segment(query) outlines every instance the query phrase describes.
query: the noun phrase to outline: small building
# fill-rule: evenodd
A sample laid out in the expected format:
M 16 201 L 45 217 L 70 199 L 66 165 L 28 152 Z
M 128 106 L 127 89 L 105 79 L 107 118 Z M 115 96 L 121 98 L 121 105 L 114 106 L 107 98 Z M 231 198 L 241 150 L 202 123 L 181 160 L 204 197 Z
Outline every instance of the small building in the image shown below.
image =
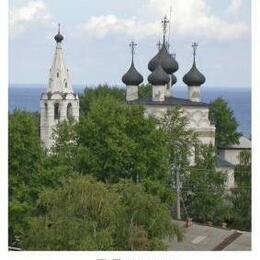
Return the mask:
M 241 136 L 239 139 L 239 144 L 231 145 L 227 147 L 219 147 L 218 150 L 218 154 L 221 159 L 226 161 L 232 164 L 233 165 L 235 165 L 239 164 L 239 158 L 240 152 L 245 151 L 251 151 L 251 141 L 247 138 L 245 136 Z

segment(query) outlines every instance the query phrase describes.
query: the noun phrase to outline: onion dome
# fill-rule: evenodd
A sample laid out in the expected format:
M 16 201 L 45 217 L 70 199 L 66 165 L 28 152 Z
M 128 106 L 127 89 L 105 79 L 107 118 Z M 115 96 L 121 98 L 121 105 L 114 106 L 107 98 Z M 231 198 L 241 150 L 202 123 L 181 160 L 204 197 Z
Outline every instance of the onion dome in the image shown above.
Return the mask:
M 156 68 L 148 77 L 148 81 L 151 85 L 156 86 L 160 86 L 165 85 L 169 83 L 170 79 L 167 73 L 165 72 L 160 63 L 159 64 Z
M 171 76 L 171 86 L 172 86 L 177 83 L 177 79 L 175 75 L 173 73 Z
M 127 73 L 123 75 L 122 79 L 123 83 L 124 83 L 129 86 L 137 86 L 143 82 L 143 77 L 136 69 L 133 62 L 132 62 L 131 66 L 127 72 Z
M 132 41 L 129 46 L 131 47 L 132 58 L 132 62 L 130 67 L 128 71 L 123 75 L 122 79 L 123 83 L 124 83 L 129 86 L 137 86 L 143 82 L 143 77 L 136 69 L 134 65 L 134 58 L 135 50 L 134 50 L 137 45 L 137 44 Z
M 57 43 L 58 43 L 62 42 L 64 38 L 62 34 L 60 32 L 60 23 L 59 25 L 58 33 L 54 38 Z
M 185 75 L 183 78 L 184 83 L 189 86 L 200 86 L 205 83 L 206 79 L 204 75 L 197 69 L 196 64 L 196 58 L 195 60 L 196 54 L 196 50 L 198 46 L 197 42 L 196 44 L 195 42 L 192 46 L 194 50 L 193 54 L 194 58 L 193 65 L 189 72 L 186 74 Z
M 159 63 L 160 63 L 167 74 L 172 74 L 176 72 L 178 70 L 179 66 L 177 62 L 174 57 L 170 55 L 168 51 L 164 40 L 162 47 L 159 51 L 157 55 L 149 62 L 148 67 L 148 68 L 151 72 L 155 70 Z

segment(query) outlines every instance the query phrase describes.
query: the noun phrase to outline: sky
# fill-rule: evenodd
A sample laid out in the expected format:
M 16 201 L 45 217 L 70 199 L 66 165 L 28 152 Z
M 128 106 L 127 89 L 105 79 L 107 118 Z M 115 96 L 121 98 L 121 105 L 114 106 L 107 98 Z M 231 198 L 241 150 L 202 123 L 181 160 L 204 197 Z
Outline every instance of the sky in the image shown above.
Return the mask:
M 183 75 L 192 67 L 192 44 L 195 40 L 199 45 L 197 53 L 197 66 L 207 79 L 205 85 L 212 87 L 251 87 L 251 0 L 133 0 L 129 1 L 115 0 L 79 0 L 75 1 L 67 0 L 10 0 L 9 15 L 9 82 L 24 84 L 47 84 L 49 76 L 48 74 L 52 61 L 56 44 L 53 38 L 57 32 L 57 24 L 61 23 L 61 31 L 64 36 L 63 47 L 66 64 L 70 71 L 73 85 L 97 85 L 102 82 L 111 85 L 124 85 L 121 81 L 122 75 L 129 69 L 131 58 L 129 43 L 133 40 L 137 43 L 135 58 L 135 66 L 144 77 L 146 83 L 149 72 L 147 67 L 148 63 L 156 54 L 158 50 L 157 43 L 162 37 L 161 19 L 166 15 L 170 18 L 170 10 L 172 6 L 172 15 L 169 39 L 171 53 L 175 53 L 180 68 L 176 74 L 178 81 L 176 86 L 184 86 L 182 79 Z

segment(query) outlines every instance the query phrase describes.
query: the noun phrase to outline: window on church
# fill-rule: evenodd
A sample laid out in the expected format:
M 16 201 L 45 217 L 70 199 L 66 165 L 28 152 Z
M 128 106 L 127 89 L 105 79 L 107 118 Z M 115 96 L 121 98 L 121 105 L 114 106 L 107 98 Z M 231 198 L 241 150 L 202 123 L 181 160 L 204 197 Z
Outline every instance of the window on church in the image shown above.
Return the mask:
M 59 120 L 60 118 L 60 110 L 59 105 L 57 102 L 54 106 L 54 118 L 55 120 Z
M 73 118 L 73 114 L 72 105 L 70 102 L 67 107 L 67 117 L 68 119 L 72 119 Z
M 48 106 L 46 102 L 45 104 L 45 116 L 47 116 L 48 112 Z
M 59 78 L 59 72 L 57 72 L 57 78 Z
M 65 82 L 65 88 L 67 88 L 67 82 Z

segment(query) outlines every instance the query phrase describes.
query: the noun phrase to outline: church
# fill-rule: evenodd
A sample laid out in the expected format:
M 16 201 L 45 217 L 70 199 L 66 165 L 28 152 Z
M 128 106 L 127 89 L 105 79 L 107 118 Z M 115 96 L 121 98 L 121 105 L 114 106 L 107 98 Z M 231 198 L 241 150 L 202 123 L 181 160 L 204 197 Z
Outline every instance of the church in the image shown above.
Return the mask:
M 52 65 L 49 72 L 49 78 L 48 87 L 45 93 L 42 93 L 40 101 L 40 131 L 41 139 L 46 149 L 49 150 L 53 146 L 55 137 L 53 129 L 55 128 L 60 121 L 65 120 L 72 118 L 77 121 L 79 120 L 79 97 L 74 91 L 71 83 L 69 71 L 64 62 L 64 59 L 62 47 L 62 42 L 64 38 L 60 31 L 60 24 L 59 26 L 58 34 L 54 38 L 56 42 L 56 47 Z
M 167 25 L 170 21 L 165 17 L 162 22 L 163 30 L 162 44 L 159 44 L 159 49 L 157 54 L 152 58 L 148 64 L 148 68 L 151 73 L 148 77 L 148 81 L 152 88 L 152 97 L 140 98 L 138 94 L 139 86 L 144 80 L 143 76 L 137 71 L 134 61 L 136 43 L 131 42 L 130 46 L 132 55 L 130 69 L 122 76 L 122 80 L 126 87 L 126 105 L 141 105 L 145 107 L 145 117 L 152 116 L 160 118 L 170 109 L 175 106 L 180 106 L 188 120 L 190 128 L 196 132 L 201 143 L 208 145 L 210 144 L 215 145 L 215 125 L 209 120 L 209 112 L 210 104 L 201 101 L 201 87 L 206 82 L 206 78 L 199 70 L 196 63 L 196 59 L 198 44 L 192 43 L 193 53 L 193 57 L 191 69 L 183 76 L 183 81 L 187 86 L 187 99 L 174 96 L 172 90 L 177 81 L 175 74 L 179 70 L 179 65 L 174 55 L 170 54 L 169 49 L 169 44 L 166 40 Z M 47 151 L 53 146 L 55 138 L 55 128 L 60 121 L 72 119 L 79 121 L 79 96 L 74 92 L 71 81 L 69 69 L 65 65 L 62 46 L 64 38 L 60 31 L 60 24 L 58 31 L 55 37 L 56 46 L 52 65 L 49 71 L 49 76 L 48 85 L 46 92 L 42 93 L 40 101 L 40 135 L 43 144 Z M 226 172 L 228 177 L 227 184 L 228 189 L 234 187 L 234 166 L 233 162 L 227 160 L 227 156 L 225 150 L 221 152 L 226 156 L 218 156 L 217 168 L 222 171 Z
M 172 89 L 178 80 L 174 74 L 179 69 L 179 65 L 174 56 L 169 53 L 169 44 L 166 40 L 167 26 L 169 22 L 165 16 L 162 22 L 163 28 L 163 41 L 161 46 L 159 43 L 159 52 L 152 58 L 148 64 L 148 68 L 151 73 L 148 77 L 148 81 L 152 86 L 152 96 L 147 98 L 139 98 L 138 93 L 138 87 L 143 81 L 143 76 L 136 70 L 134 63 L 134 49 L 136 45 L 133 41 L 130 45 L 132 52 L 132 60 L 130 68 L 122 78 L 123 83 L 126 85 L 126 101 L 128 105 L 137 104 L 145 106 L 145 112 L 146 116 L 151 115 L 158 118 L 162 117 L 166 111 L 177 105 L 183 109 L 184 114 L 188 119 L 190 128 L 194 130 L 198 135 L 199 140 L 204 144 L 215 144 L 215 126 L 209 121 L 209 104 L 201 102 L 200 93 L 201 85 L 205 84 L 206 78 L 198 69 L 196 63 L 196 52 L 198 45 L 197 43 L 193 43 L 193 64 L 190 70 L 183 78 L 184 83 L 187 85 L 187 99 L 179 98 L 172 95 Z

